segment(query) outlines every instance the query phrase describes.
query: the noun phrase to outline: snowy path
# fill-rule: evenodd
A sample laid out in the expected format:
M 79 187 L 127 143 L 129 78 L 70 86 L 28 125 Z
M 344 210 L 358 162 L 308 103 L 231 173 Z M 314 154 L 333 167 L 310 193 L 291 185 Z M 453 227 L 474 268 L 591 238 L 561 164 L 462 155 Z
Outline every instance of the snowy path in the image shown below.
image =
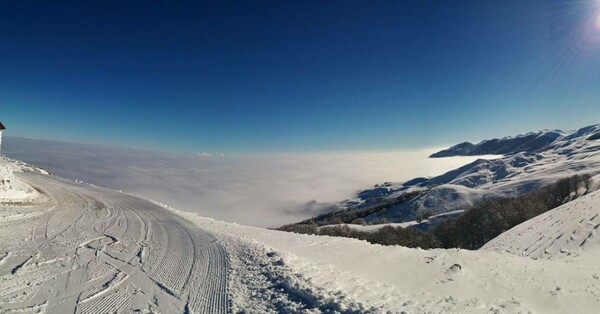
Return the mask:
M 227 281 L 228 257 L 224 248 L 214 236 L 157 205 L 135 197 L 105 189 L 79 185 L 53 177 L 31 174 L 20 174 L 21 178 L 43 191 L 51 198 L 51 204 L 37 207 L 14 207 L 0 218 L 0 241 L 2 245 L 0 255 L 0 312 L 43 310 L 56 313 L 99 313 L 113 311 L 133 312 L 137 310 L 149 310 L 153 312 L 200 312 L 222 313 L 227 311 Z

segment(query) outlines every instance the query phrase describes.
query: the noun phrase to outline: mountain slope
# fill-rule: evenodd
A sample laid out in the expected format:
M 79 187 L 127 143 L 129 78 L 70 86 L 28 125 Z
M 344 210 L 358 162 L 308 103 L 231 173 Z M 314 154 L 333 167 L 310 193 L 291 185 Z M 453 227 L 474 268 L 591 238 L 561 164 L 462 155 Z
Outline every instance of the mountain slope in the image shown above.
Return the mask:
M 554 259 L 578 255 L 592 251 L 600 252 L 600 206 L 600 191 L 596 191 L 543 214 L 527 221 L 505 232 L 486 244 L 481 250 L 488 250 L 505 251 L 513 254 L 544 259 Z
M 362 217 L 368 222 L 375 222 L 383 220 L 398 223 L 411 221 L 424 214 L 433 215 L 441 213 L 466 209 L 477 203 L 487 199 L 514 196 L 551 184 L 562 178 L 584 174 L 595 175 L 600 174 L 600 141 L 591 139 L 600 132 L 600 125 L 594 125 L 570 132 L 542 131 L 519 136 L 482 142 L 479 147 L 496 147 L 500 150 L 471 150 L 478 153 L 503 152 L 514 150 L 520 151 L 497 158 L 477 160 L 471 163 L 433 178 L 418 178 L 402 183 L 388 183 L 359 192 L 355 198 L 338 203 L 343 212 L 349 208 L 362 209 L 366 214 Z M 391 207 L 385 204 L 411 192 L 418 192 L 418 196 L 403 202 L 392 202 Z M 462 148 L 467 149 L 471 146 L 467 145 Z
M 471 156 L 493 154 L 512 154 L 522 152 L 526 152 L 531 153 L 540 152 L 546 149 L 555 141 L 565 135 L 564 131 L 556 130 L 551 131 L 545 130 L 546 131 L 533 132 L 512 137 L 508 137 L 497 139 L 486 140 L 476 144 L 465 142 L 454 146 L 431 155 L 431 157 L 435 158 L 457 156 Z

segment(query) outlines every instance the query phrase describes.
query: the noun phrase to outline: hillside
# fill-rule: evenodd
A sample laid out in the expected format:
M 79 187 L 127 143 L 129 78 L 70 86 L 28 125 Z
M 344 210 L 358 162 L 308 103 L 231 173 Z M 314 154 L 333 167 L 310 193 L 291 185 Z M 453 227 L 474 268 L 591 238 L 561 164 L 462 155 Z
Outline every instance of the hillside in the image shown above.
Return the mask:
M 600 124 L 569 132 L 555 131 L 544 131 L 481 142 L 479 147 L 497 147 L 497 150 L 485 149 L 471 150 L 478 153 L 504 153 L 501 157 L 479 159 L 471 163 L 436 177 L 426 178 L 416 178 L 407 182 L 395 183 L 388 182 L 357 193 L 355 198 L 338 203 L 341 210 L 313 218 L 318 225 L 333 223 L 331 217 L 344 216 L 344 212 L 353 212 L 350 217 L 363 219 L 368 223 L 380 223 L 384 221 L 398 223 L 413 221 L 419 217 L 464 210 L 484 200 L 502 197 L 516 196 L 548 185 L 569 176 L 586 174 L 592 176 L 600 174 L 600 141 L 594 138 L 600 131 Z M 342 219 L 334 222 L 351 223 Z
M 566 134 L 565 132 L 558 130 L 545 130 L 515 136 L 493 139 L 489 140 L 485 140 L 477 144 L 466 142 L 461 143 L 431 155 L 431 157 L 436 158 L 456 156 L 472 156 L 494 154 L 512 154 L 522 152 L 534 153 L 546 150 L 552 143 Z
M 486 244 L 481 250 L 505 251 L 512 254 L 542 259 L 555 259 L 567 257 L 574 257 L 588 253 L 600 253 L 600 239 L 598 235 L 600 224 L 600 190 L 592 193 L 529 220 L 507 231 Z
M 426 178 L 420 177 L 404 182 L 387 182 L 356 193 L 356 197 L 337 203 L 338 209 L 301 222 L 314 224 L 318 226 L 346 224 L 352 223 L 385 225 L 391 223 L 406 223 L 428 229 L 430 224 L 438 224 L 443 218 L 459 215 L 461 211 L 472 207 L 486 200 L 513 197 L 545 187 L 561 179 L 577 175 L 594 176 L 600 174 L 600 142 L 596 137 L 600 132 L 600 125 L 594 125 L 570 132 L 554 131 L 542 131 L 487 141 L 482 143 L 505 143 L 497 147 L 519 147 L 518 152 L 507 153 L 503 156 L 487 155 L 468 164 L 435 177 Z M 433 221 L 426 220 L 421 224 L 414 222 L 430 216 L 441 217 Z M 496 153 L 500 152 L 488 150 L 481 153 Z M 453 213 L 448 216 L 438 216 L 444 213 Z
M 231 235 L 236 238 L 250 240 L 260 245 L 265 245 L 278 254 L 288 267 L 299 272 L 312 283 L 334 295 L 342 293 L 347 297 L 372 307 L 362 307 L 359 313 L 555 313 L 594 313 L 600 305 L 597 259 L 553 261 L 542 260 L 489 250 L 474 251 L 451 249 L 422 250 L 403 247 L 374 245 L 354 239 L 324 236 L 304 235 L 229 224 L 185 213 L 178 212 L 202 228 Z

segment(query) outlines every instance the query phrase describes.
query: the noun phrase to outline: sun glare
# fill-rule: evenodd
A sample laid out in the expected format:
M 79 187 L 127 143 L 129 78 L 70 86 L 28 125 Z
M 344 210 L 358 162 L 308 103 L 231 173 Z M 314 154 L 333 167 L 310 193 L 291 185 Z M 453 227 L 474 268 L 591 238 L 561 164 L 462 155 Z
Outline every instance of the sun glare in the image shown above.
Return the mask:
M 585 29 L 584 37 L 587 42 L 594 45 L 595 46 L 600 43 L 600 12 L 598 12 L 593 19 L 589 21 Z

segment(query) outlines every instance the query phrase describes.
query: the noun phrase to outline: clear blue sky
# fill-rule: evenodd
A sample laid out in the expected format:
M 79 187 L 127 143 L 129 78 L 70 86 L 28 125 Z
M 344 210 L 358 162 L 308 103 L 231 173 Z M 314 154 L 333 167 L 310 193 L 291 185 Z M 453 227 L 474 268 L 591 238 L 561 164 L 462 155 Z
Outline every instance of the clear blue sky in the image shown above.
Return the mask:
M 136 146 L 172 150 L 239 152 L 252 151 L 406 149 L 439 145 L 546 128 L 574 128 L 600 122 L 600 1 L 459 1 L 132 1 L 0 1 L 0 119 L 8 126 L 10 135 L 83 142 Z

